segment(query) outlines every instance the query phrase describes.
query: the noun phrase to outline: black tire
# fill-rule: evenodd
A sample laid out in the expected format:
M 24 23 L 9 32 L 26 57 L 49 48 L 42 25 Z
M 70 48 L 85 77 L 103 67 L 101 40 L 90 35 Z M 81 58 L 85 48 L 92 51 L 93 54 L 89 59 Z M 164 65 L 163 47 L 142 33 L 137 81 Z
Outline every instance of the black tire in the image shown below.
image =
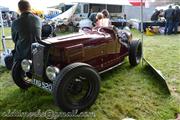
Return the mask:
M 47 24 L 46 24 L 42 26 L 42 30 L 41 35 L 42 38 L 47 38 L 51 36 L 49 35 L 51 35 L 53 31 L 53 27 L 51 25 Z
M 80 63 L 74 63 L 64 68 L 57 78 L 57 79 L 54 83 L 53 91 L 54 97 L 56 103 L 63 111 L 67 112 L 75 110 L 79 110 L 77 111 L 79 112 L 83 111 L 91 106 L 95 101 L 98 95 L 100 88 L 100 77 L 99 75 L 93 68 L 86 64 Z M 78 98 L 80 94 L 85 93 L 83 97 L 82 95 L 80 98 Z M 85 84 L 86 81 L 88 84 L 85 88 Z M 83 90 L 87 87 L 87 91 Z M 77 102 L 76 100 L 77 98 Z
M 21 88 L 21 89 L 25 89 L 25 90 L 29 88 L 31 85 L 29 81 L 27 80 L 28 78 L 25 73 L 22 69 L 21 66 L 21 62 L 17 62 L 13 65 L 12 70 L 12 76 L 13 80 L 17 86 Z
M 7 55 L 4 59 L 6 67 L 8 70 L 11 70 L 13 65 L 13 55 Z
M 141 60 L 142 54 L 142 44 L 140 40 L 134 40 L 130 42 L 129 55 L 129 61 L 131 66 L 135 66 L 139 64 Z

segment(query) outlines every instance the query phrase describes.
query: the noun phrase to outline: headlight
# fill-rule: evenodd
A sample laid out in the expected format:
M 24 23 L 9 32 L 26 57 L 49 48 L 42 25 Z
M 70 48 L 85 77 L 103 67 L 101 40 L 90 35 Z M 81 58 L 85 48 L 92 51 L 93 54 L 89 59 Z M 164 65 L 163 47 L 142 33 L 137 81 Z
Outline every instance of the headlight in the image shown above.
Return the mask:
M 58 73 L 59 75 L 59 70 L 60 72 L 59 68 L 50 66 L 48 66 L 46 70 L 46 74 L 50 81 L 51 79 L 52 81 L 56 79 L 57 75 Z
M 33 61 L 29 60 L 24 59 L 21 63 L 22 70 L 26 72 L 29 72 L 32 64 L 32 62 Z
M 122 29 L 128 32 L 131 32 L 130 28 L 127 26 Z

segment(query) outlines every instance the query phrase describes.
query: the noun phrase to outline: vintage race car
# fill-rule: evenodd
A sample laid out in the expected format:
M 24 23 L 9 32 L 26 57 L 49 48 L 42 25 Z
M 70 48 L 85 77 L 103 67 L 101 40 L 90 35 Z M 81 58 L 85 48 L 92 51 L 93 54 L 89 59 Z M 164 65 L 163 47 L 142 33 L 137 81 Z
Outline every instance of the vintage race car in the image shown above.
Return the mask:
M 130 32 L 122 30 L 117 30 L 113 28 L 99 27 L 91 28 L 82 28 L 81 32 L 47 39 L 32 44 L 32 59 L 29 60 L 25 59 L 14 64 L 12 70 L 12 77 L 14 81 L 20 88 L 25 89 L 29 88 L 33 84 L 43 89 L 52 93 L 54 97 L 56 104 L 64 111 L 70 111 L 75 110 L 82 111 L 90 107 L 95 101 L 98 95 L 100 88 L 100 74 L 109 70 L 122 64 L 126 56 L 129 56 L 129 61 L 132 66 L 135 66 L 140 63 L 141 58 L 142 54 L 142 45 L 140 40 L 132 40 L 132 35 Z

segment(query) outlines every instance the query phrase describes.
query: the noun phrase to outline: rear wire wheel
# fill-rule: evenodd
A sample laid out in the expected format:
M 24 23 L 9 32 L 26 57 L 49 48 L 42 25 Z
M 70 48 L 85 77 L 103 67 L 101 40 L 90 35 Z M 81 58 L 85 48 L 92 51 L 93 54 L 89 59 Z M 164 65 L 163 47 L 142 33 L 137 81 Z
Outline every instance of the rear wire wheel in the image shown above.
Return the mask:
M 139 64 L 141 60 L 142 56 L 142 44 L 140 40 L 134 40 L 130 42 L 129 55 L 129 61 L 131 66 L 135 66 Z

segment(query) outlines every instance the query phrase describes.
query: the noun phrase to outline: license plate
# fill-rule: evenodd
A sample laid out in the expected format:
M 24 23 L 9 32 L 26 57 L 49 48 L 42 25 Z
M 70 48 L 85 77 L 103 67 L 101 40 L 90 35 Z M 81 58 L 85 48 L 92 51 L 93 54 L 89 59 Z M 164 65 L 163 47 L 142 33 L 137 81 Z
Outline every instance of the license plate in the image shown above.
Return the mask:
M 32 79 L 31 83 L 34 84 L 34 85 L 39 87 L 49 92 L 52 92 L 52 84 L 51 83 L 47 83 L 39 80 L 33 79 Z

